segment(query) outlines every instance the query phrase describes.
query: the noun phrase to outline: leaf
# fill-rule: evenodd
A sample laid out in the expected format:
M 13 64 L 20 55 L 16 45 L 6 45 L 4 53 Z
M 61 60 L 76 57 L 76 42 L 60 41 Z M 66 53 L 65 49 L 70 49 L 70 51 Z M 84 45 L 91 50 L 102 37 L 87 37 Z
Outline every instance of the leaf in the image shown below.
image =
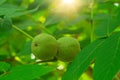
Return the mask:
M 83 75 L 82 74 L 88 67 L 95 56 L 95 52 L 98 47 L 102 45 L 101 44 L 105 41 L 103 40 L 98 40 L 94 42 L 89 45 L 80 52 L 74 60 L 70 66 L 69 66 L 67 71 L 63 77 L 63 80 L 79 80 L 77 79 L 81 76 L 79 75 Z
M 27 14 L 33 12 L 34 12 L 38 10 L 38 7 L 34 8 L 36 9 L 26 10 L 26 8 L 19 6 L 17 6 L 9 4 L 3 4 L 5 5 L 0 5 L 0 15 L 5 15 L 11 17 L 15 17 Z
M 34 22 L 31 20 L 23 20 L 15 23 L 18 23 L 14 25 L 16 25 L 16 26 L 23 30 L 26 30 L 30 25 L 33 29 L 36 24 L 34 23 L 36 22 Z
M 0 71 L 6 71 L 10 68 L 10 64 L 4 62 L 0 62 Z
M 1 47 L 6 43 L 7 39 L 6 37 L 1 37 L 0 35 L 0 47 Z
M 4 3 L 5 2 L 7 1 L 5 0 L 0 0 L 0 5 Z
M 12 17 L 16 17 L 24 15 L 30 13 L 37 11 L 39 7 L 37 7 L 31 10 L 26 10 L 22 11 L 21 9 L 21 11 L 17 11 L 10 16 Z
M 51 26 L 52 26 L 59 23 L 59 22 L 63 20 L 63 19 L 56 15 L 49 15 L 47 18 L 46 22 L 44 24 L 46 27 Z
M 11 18 L 7 16 L 3 16 L 3 18 L 0 18 L 0 36 L 2 36 L 9 35 L 12 29 L 12 22 Z
M 117 17 L 119 23 L 120 21 L 120 6 L 117 10 Z M 119 24 L 120 26 L 120 23 Z
M 81 33 L 83 29 L 81 28 L 77 28 L 76 30 L 72 30 L 64 29 L 53 32 L 57 35 L 62 34 L 69 34 L 67 33 L 72 34 L 76 34 Z
M 32 9 L 39 5 L 39 9 L 42 10 L 48 9 L 49 4 L 54 0 L 46 0 L 38 1 L 40 0 L 35 0 L 34 2 L 29 5 L 29 9 Z
M 0 32 L 2 32 L 10 30 L 12 27 L 12 21 L 10 17 L 6 16 L 4 16 L 4 17 L 0 19 Z
M 19 54 L 16 55 L 26 55 L 31 54 L 31 41 L 27 41 L 22 48 Z
M 10 17 L 12 15 L 18 10 L 23 10 L 23 8 L 9 4 L 3 4 L 5 5 L 0 5 L 0 15 L 5 15 Z
M 111 32 L 115 30 L 119 25 L 119 22 L 118 22 L 116 17 L 112 17 L 111 15 L 107 14 L 99 14 L 97 15 L 96 15 L 94 19 L 96 23 L 95 26 L 96 24 L 95 34 L 99 37 L 104 37 L 109 36 Z
M 115 34 L 105 40 L 98 40 L 92 43 L 81 51 L 69 67 L 67 71 L 63 77 L 63 80 L 78 80 L 78 79 L 82 74 L 87 69 L 90 64 L 91 61 L 95 59 L 95 65 L 93 75 L 94 73 L 94 80 L 112 80 L 112 79 L 119 70 L 120 68 L 120 48 L 119 50 L 120 46 L 120 32 L 119 32 Z
M 96 53 L 97 54 L 96 56 L 96 60 L 94 70 L 94 79 L 97 80 L 112 80 L 113 77 L 117 74 L 120 69 L 120 59 L 119 61 L 120 57 L 120 33 L 119 33 L 115 35 L 114 35 L 109 38 L 101 45 Z
M 1 77 L 0 76 L 0 80 L 32 80 L 36 78 L 40 78 L 39 77 L 44 75 L 56 69 L 56 67 L 53 67 L 40 65 L 33 64 L 35 65 L 30 64 L 28 65 L 22 65 L 13 67 L 10 71 L 11 72 L 7 72 L 9 73 L 5 75 Z
M 79 23 L 83 20 L 85 20 L 89 18 L 89 15 L 80 15 L 80 16 L 76 18 L 69 22 L 68 23 L 67 25 L 69 26 L 73 26 L 78 23 Z

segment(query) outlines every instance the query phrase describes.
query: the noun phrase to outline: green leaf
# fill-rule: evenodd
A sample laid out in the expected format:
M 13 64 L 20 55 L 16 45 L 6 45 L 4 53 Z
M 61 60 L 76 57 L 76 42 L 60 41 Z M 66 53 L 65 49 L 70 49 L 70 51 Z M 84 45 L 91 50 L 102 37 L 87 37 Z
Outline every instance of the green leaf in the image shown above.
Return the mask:
M 96 23 L 95 26 L 96 26 L 95 33 L 98 37 L 104 37 L 109 36 L 111 32 L 115 30 L 119 25 L 119 22 L 118 22 L 116 17 L 112 17 L 111 15 L 107 14 L 99 14 L 97 15 L 96 15 L 94 19 Z
M 15 24 L 16 26 L 23 30 L 26 30 L 28 26 L 31 26 L 33 29 L 36 24 L 34 24 L 36 23 L 31 20 L 23 20 L 16 23 L 18 24 Z
M 2 17 L 4 18 L 0 18 L 0 32 L 9 31 L 12 27 L 12 21 L 10 17 L 6 16 Z
M 117 17 L 119 23 L 120 21 L 120 6 L 117 10 Z M 119 24 L 120 26 L 120 23 Z
M 1 37 L 0 35 L 0 47 L 1 47 L 6 43 L 7 39 L 6 37 Z
M 7 72 L 9 73 L 5 75 L 1 77 L 0 76 L 0 80 L 32 80 L 36 78 L 40 78 L 39 77 L 44 75 L 56 69 L 56 67 L 53 67 L 40 65 L 33 64 L 35 65 L 30 64 L 28 65 L 22 65 L 13 67 L 10 71 L 11 72 Z
M 2 16 L 4 17 L 0 18 L 0 36 L 2 36 L 9 35 L 12 29 L 12 22 L 11 18 L 7 16 Z
M 13 12 L 14 13 L 18 10 L 23 10 L 23 8 L 9 4 L 3 4 L 5 5 L 0 5 L 0 15 L 6 15 L 10 17 L 12 14 L 13 16 Z
M 67 80 L 65 79 L 72 80 L 78 80 L 78 79 L 82 74 L 87 69 L 90 64 L 91 61 L 95 59 L 95 66 L 93 74 L 94 74 L 94 80 L 112 80 L 112 79 L 119 70 L 120 68 L 120 48 L 119 50 L 120 46 L 120 32 L 118 33 L 117 33 L 113 35 L 105 40 L 99 40 L 92 43 L 81 51 L 69 67 L 67 71 L 63 77 L 63 80 Z
M 67 71 L 63 77 L 63 80 L 79 80 L 77 79 L 81 76 L 79 75 L 82 75 L 83 71 L 84 73 L 85 71 L 88 67 L 95 56 L 95 52 L 97 48 L 100 48 L 98 47 L 102 45 L 101 44 L 105 41 L 103 40 L 98 40 L 94 42 L 89 45 L 80 52 L 74 60 L 70 66 L 69 66 Z
M 96 51 L 97 56 L 96 54 L 96 60 L 94 70 L 94 79 L 97 80 L 112 80 L 115 75 L 117 74 L 120 69 L 120 59 L 119 61 L 120 57 L 120 33 L 118 33 L 114 35 L 109 38 L 99 47 L 97 53 Z
M 0 71 L 6 71 L 10 68 L 10 64 L 4 62 L 0 62 Z
M 4 3 L 5 2 L 7 1 L 5 0 L 0 0 L 0 5 Z
M 6 15 L 10 17 L 15 17 L 27 14 L 33 12 L 37 11 L 38 9 L 38 7 L 36 7 L 36 8 L 31 10 L 27 10 L 26 8 L 19 6 L 17 6 L 9 4 L 3 4 L 5 5 L 0 5 L 0 15 Z
M 17 11 L 10 16 L 12 17 L 16 17 L 24 15 L 30 13 L 37 11 L 39 7 L 37 7 L 31 10 L 27 10 L 21 11 L 23 10 Z
M 85 14 L 87 15 L 81 15 L 71 21 L 66 24 L 69 26 L 74 26 L 76 24 L 80 23 L 80 22 L 89 18 L 89 15 Z
M 27 41 L 22 48 L 19 54 L 17 55 L 26 55 L 31 54 L 31 41 Z
M 47 18 L 45 23 L 43 24 L 47 27 L 52 26 L 59 23 L 59 22 L 63 20 L 63 19 L 58 16 L 54 15 L 49 15 Z

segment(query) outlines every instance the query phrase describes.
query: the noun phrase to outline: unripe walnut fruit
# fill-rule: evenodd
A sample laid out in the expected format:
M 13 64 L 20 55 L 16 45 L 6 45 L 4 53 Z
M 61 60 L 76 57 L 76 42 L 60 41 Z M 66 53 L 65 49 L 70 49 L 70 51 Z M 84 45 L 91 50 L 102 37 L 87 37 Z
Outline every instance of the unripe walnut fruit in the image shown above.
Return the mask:
M 45 60 L 53 59 L 55 56 L 57 52 L 58 48 L 58 43 L 56 39 L 52 36 L 48 34 L 43 33 L 38 35 L 33 39 L 32 43 L 32 47 L 31 45 L 32 52 L 38 59 Z
M 78 41 L 74 38 L 70 37 L 63 37 L 57 40 L 59 45 L 58 53 L 57 53 L 56 57 L 60 60 L 65 62 L 69 62 L 73 60 L 76 55 L 80 50 L 80 45 Z

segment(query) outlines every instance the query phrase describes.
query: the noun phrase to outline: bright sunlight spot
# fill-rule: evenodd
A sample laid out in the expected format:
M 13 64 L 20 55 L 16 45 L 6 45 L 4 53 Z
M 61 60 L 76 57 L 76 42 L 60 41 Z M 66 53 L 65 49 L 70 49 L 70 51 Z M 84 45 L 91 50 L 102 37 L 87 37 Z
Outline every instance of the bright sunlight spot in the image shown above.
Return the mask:
M 65 4 L 70 4 L 74 3 L 74 0 L 63 0 L 61 1 Z
M 65 69 L 65 65 L 67 65 L 63 62 L 59 61 L 58 64 L 58 65 L 57 69 L 60 70 L 64 70 Z
M 34 54 L 31 54 L 31 59 L 35 59 L 35 58 Z
M 119 3 L 114 3 L 114 6 L 118 7 L 119 5 Z
M 64 65 L 60 65 L 56 68 L 59 70 L 63 70 L 64 69 Z
M 43 60 L 38 59 L 34 62 L 39 62 Z
M 66 16 L 77 15 L 78 12 L 81 4 L 83 4 L 79 1 L 81 0 L 55 0 L 52 5 L 52 12 L 59 14 L 63 16 L 65 15 Z

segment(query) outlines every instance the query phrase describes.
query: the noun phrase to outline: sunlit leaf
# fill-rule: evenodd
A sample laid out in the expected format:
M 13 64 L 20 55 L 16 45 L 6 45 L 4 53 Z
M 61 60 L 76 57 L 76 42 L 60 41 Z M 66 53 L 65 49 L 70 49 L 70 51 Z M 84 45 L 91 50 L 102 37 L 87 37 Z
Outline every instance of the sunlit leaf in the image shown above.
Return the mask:
M 119 62 L 120 54 L 120 32 L 118 33 L 117 33 L 108 38 L 109 39 L 103 40 L 99 40 L 92 43 L 81 51 L 69 67 L 67 71 L 63 77 L 63 80 L 69 79 L 70 80 L 78 80 L 78 79 L 82 74 L 87 69 L 90 64 L 91 61 L 94 60 L 95 60 L 95 66 L 93 74 L 94 74 L 94 80 L 112 80 L 112 79 L 119 70 L 120 68 L 120 60 Z

